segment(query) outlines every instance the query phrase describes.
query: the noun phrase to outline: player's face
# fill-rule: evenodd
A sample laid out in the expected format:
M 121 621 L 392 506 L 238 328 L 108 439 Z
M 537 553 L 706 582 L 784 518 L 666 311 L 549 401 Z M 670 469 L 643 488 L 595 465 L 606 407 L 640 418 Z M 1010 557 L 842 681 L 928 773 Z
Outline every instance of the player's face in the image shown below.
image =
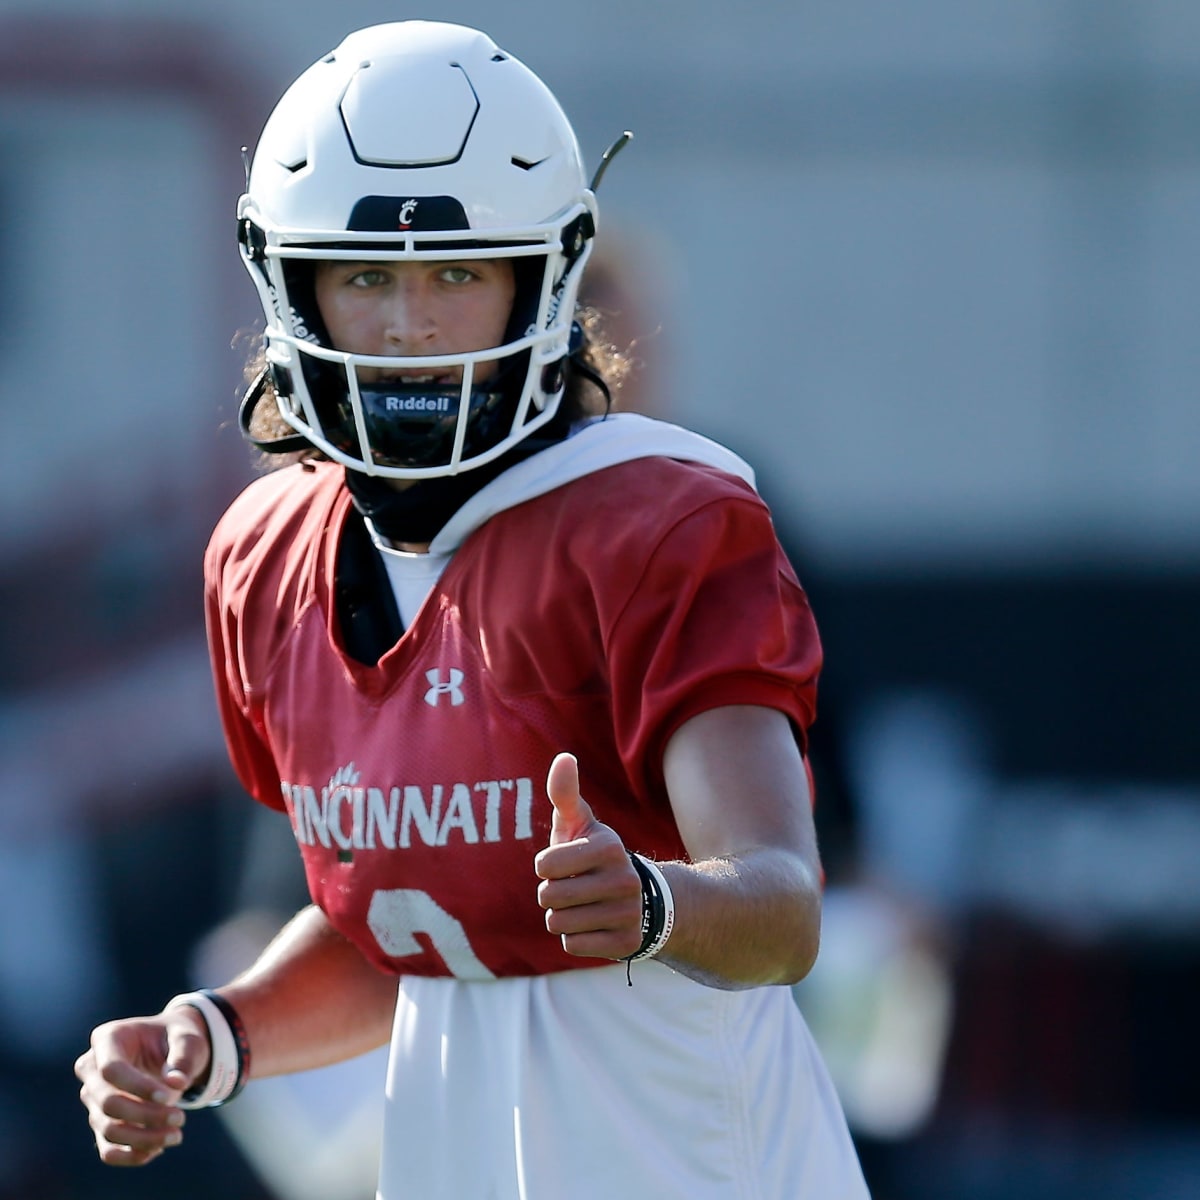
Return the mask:
M 511 262 L 505 259 L 448 262 L 386 262 L 320 261 L 316 267 L 315 290 L 317 303 L 335 348 L 350 353 L 399 357 L 459 354 L 502 345 L 516 289 Z M 462 383 L 462 367 L 447 367 L 425 372 L 418 370 L 361 370 L 360 377 L 367 381 L 383 377 L 444 385 Z M 496 363 L 477 363 L 473 379 L 481 382 L 494 372 Z

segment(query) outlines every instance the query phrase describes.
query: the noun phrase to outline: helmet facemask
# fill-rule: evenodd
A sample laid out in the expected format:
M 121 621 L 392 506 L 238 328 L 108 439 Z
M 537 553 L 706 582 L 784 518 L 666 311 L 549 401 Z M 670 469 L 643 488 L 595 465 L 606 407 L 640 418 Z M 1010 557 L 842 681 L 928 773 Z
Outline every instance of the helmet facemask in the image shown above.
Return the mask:
M 562 364 L 571 347 L 572 321 L 580 277 L 591 248 L 590 238 L 583 238 L 575 256 L 539 244 L 495 246 L 472 239 L 469 246 L 448 246 L 442 234 L 429 250 L 366 245 L 346 246 L 344 235 L 336 250 L 315 245 L 266 252 L 262 277 L 275 318 L 265 335 L 266 359 L 282 418 L 318 450 L 356 470 L 393 478 L 419 478 L 451 474 L 488 463 L 553 419 L 565 389 Z M 340 258 L 363 262 L 460 261 L 482 258 L 511 258 L 516 292 L 503 343 L 467 353 L 419 356 L 376 356 L 335 350 L 316 305 L 313 281 L 316 259 Z M 448 368 L 461 375 L 461 384 L 404 383 L 397 374 L 432 373 Z M 494 364 L 485 381 L 475 383 L 481 364 Z

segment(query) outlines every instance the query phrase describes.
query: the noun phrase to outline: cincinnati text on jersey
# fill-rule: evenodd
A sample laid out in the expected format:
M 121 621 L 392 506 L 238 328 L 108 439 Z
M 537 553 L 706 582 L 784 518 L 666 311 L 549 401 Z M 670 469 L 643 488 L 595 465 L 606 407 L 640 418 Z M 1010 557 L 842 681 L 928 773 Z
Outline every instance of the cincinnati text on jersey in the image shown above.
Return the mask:
M 405 849 L 413 845 L 445 846 L 454 838 L 465 844 L 492 843 L 507 839 L 530 840 L 533 836 L 531 818 L 533 787 L 531 778 L 436 784 L 425 787 L 411 784 L 380 787 L 358 785 L 356 773 L 343 769 L 318 793 L 312 785 L 282 782 L 282 792 L 297 843 L 349 850 Z

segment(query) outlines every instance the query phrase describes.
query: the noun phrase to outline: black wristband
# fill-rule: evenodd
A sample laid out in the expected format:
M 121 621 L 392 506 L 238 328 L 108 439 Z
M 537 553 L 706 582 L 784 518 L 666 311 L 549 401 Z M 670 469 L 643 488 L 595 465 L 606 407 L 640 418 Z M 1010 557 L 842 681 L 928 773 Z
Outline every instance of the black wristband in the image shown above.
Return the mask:
M 641 926 L 642 938 L 638 949 L 626 957 L 627 962 L 635 961 L 653 945 L 662 933 L 666 917 L 666 908 L 664 899 L 655 879 L 639 856 L 632 852 L 628 852 L 631 862 L 639 876 L 642 892 L 642 919 Z
M 202 995 L 206 996 L 220 1011 L 228 1023 L 233 1034 L 237 1051 L 237 1079 L 232 1091 L 220 1104 L 227 1104 L 239 1094 L 247 1082 L 249 1075 L 251 1056 L 248 1036 L 243 1022 L 233 1005 L 215 990 L 209 989 L 200 989 Z

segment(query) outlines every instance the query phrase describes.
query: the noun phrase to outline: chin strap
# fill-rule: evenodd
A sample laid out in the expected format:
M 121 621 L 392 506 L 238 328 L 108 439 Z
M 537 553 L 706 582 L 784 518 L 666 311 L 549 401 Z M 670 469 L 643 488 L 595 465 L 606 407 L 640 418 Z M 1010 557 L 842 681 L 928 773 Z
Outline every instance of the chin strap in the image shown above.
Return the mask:
M 610 390 L 604 378 L 583 361 L 579 355 L 572 355 L 569 360 L 571 370 L 580 375 L 600 390 L 605 399 L 606 404 L 605 413 L 611 412 L 612 406 L 612 398 Z
M 297 433 L 267 440 L 260 439 L 251 432 L 250 425 L 255 408 L 271 383 L 270 368 L 264 367 L 255 378 L 241 398 L 238 411 L 238 422 L 243 437 L 261 452 L 273 454 L 289 454 L 312 449 L 312 444 L 304 437 Z

